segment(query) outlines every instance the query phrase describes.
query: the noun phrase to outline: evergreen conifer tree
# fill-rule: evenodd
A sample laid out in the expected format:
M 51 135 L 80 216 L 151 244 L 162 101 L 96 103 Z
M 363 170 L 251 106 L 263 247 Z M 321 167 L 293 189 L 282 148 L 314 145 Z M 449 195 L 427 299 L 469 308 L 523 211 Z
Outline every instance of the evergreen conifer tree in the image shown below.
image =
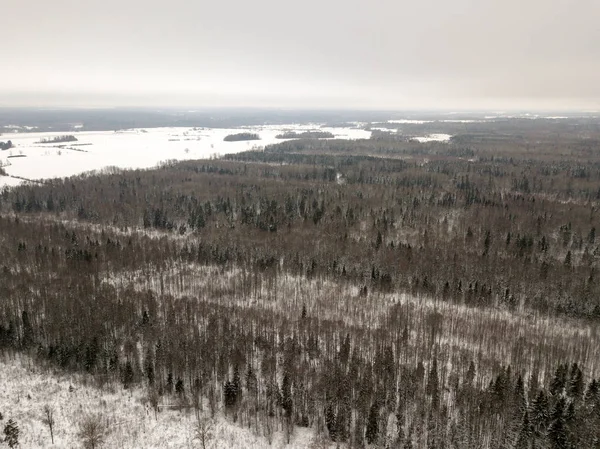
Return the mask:
M 20 432 L 17 423 L 13 419 L 9 419 L 9 420 L 5 426 L 3 431 L 4 435 L 4 440 L 9 447 L 11 448 L 18 447 L 19 441 L 18 442 Z
M 378 424 L 379 407 L 378 407 L 376 402 L 374 402 L 371 407 L 369 413 L 367 424 L 365 437 L 368 444 L 372 444 L 376 443 L 378 436 L 379 431 Z
M 568 441 L 564 415 L 566 407 L 566 400 L 561 396 L 557 401 L 552 410 L 550 418 L 550 425 L 548 429 L 548 439 L 550 443 L 550 447 L 553 449 L 566 449 Z

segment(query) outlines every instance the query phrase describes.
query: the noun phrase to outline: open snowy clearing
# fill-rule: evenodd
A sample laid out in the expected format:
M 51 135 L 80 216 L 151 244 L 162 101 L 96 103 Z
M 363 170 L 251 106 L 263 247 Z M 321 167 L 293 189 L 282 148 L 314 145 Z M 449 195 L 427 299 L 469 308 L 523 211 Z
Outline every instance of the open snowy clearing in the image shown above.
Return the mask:
M 435 141 L 442 142 L 449 142 L 452 136 L 448 134 L 430 134 L 430 135 L 422 137 L 413 137 L 412 139 L 417 141 L 421 143 L 431 142 Z
M 0 164 L 9 176 L 0 176 L 0 186 L 12 186 L 23 182 L 22 178 L 32 180 L 71 176 L 94 170 L 100 170 L 106 167 L 131 168 L 150 168 L 162 161 L 171 160 L 201 159 L 223 154 L 235 153 L 285 141 L 275 136 L 288 131 L 301 131 L 316 130 L 330 132 L 338 139 L 350 139 L 369 138 L 372 132 L 356 128 L 336 128 L 322 127 L 318 124 L 289 124 L 291 125 L 247 127 L 233 129 L 172 127 L 166 128 L 132 129 L 119 131 L 73 132 L 78 141 L 55 143 L 39 143 L 44 139 L 51 139 L 66 133 L 11 133 L 2 135 L 1 140 L 5 142 L 10 140 L 15 147 L 0 152 Z M 227 142 L 223 141 L 225 136 L 244 132 L 257 133 L 261 140 Z
M 177 403 L 176 397 L 163 396 L 161 411 L 155 414 L 147 401 L 147 396 L 142 389 L 124 390 L 121 385 L 108 385 L 101 389 L 89 384 L 91 378 L 76 374 L 54 373 L 39 366 L 27 357 L 0 358 L 0 409 L 4 419 L 0 423 L 3 427 L 9 419 L 14 419 L 20 430 L 19 447 L 32 449 L 45 448 L 69 448 L 82 447 L 79 435 L 79 424 L 83 418 L 91 414 L 101 417 L 108 427 L 104 448 L 134 449 L 201 448 L 201 443 L 195 436 L 196 418 L 194 412 L 172 410 L 166 405 Z M 330 447 L 327 445 L 316 445 L 312 429 L 296 428 L 287 445 L 283 431 L 275 429 L 270 445 L 267 438 L 233 423 L 218 412 L 214 419 L 209 421 L 213 426 L 212 436 L 205 446 L 210 449 L 284 447 L 291 448 Z M 48 427 L 43 421 L 45 404 L 54 409 L 54 444 L 52 444 Z M 206 406 L 204 415 L 208 420 L 209 412 Z

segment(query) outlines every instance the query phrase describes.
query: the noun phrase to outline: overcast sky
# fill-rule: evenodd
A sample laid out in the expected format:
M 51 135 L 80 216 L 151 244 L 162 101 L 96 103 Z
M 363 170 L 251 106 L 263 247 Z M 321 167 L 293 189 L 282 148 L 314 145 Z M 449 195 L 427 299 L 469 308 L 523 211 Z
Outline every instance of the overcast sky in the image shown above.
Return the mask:
M 392 109 L 427 108 L 459 109 L 484 108 L 600 109 L 600 0 L 304 0 L 300 2 L 277 0 L 1 0 L 0 11 L 3 17 L 0 44 L 0 106 L 253 106 Z

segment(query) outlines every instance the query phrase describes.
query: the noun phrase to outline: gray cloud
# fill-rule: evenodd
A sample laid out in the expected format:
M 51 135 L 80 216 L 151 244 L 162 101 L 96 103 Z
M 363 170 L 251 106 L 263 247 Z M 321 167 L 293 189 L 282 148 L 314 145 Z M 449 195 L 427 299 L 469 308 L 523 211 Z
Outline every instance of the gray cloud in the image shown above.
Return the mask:
M 80 1 L 4 0 L 3 5 L 3 36 L 0 47 L 4 67 L 0 72 L 0 104 L 44 105 L 58 103 L 73 105 L 231 105 L 386 108 L 475 107 L 521 107 L 592 108 L 600 105 L 600 84 L 595 80 L 600 72 L 600 3 L 596 0 L 484 0 L 360 1 L 352 0 L 306 1 L 296 4 L 272 0 L 204 2 L 176 0 L 130 0 Z

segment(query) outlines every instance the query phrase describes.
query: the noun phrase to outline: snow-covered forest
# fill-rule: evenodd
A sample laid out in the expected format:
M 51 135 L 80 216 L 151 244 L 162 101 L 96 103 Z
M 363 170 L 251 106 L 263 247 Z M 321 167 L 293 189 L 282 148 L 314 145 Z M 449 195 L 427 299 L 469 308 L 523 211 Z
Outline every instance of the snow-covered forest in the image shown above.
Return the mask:
M 382 123 L 364 139 L 299 139 L 267 142 L 264 147 L 211 159 L 171 161 L 154 168 L 94 173 L 9 187 L 0 193 L 0 380 L 5 385 L 0 396 L 1 428 L 24 447 L 262 447 L 501 448 L 596 448 L 600 442 L 600 320 L 599 241 L 600 170 L 598 122 L 573 119 L 557 122 L 516 118 L 499 122 Z M 454 137 L 435 140 L 414 137 L 449 133 Z

